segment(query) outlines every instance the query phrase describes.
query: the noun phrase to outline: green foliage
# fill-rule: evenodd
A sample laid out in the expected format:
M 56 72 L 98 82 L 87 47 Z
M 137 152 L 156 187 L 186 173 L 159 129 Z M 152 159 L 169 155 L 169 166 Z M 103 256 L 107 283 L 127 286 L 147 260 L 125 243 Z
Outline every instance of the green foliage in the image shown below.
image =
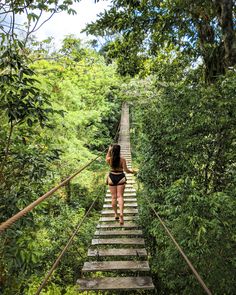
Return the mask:
M 0 142 L 0 200 L 1 222 L 12 216 L 81 167 L 105 148 L 113 139 L 118 125 L 120 104 L 119 95 L 119 81 L 113 65 L 106 66 L 104 59 L 92 50 L 84 47 L 80 40 L 70 35 L 65 38 L 61 49 L 57 51 L 53 50 L 52 38 L 39 42 L 31 35 L 56 13 L 63 11 L 75 14 L 71 6 L 76 1 L 11 1 L 5 0 L 0 6 L 3 10 L 0 16 L 0 113 L 1 119 Z M 36 290 L 77 224 L 96 197 L 104 194 L 104 176 L 105 172 L 104 161 L 101 160 L 91 166 L 78 177 L 13 225 L 1 235 L 0 252 L 0 294 L 34 294 Z M 81 269 L 97 216 L 96 210 L 101 208 L 100 200 L 98 200 L 91 215 L 82 228 L 74 244 L 68 251 L 44 292 L 46 294 L 75 294 L 74 283 Z M 21 26 L 15 22 L 18 14 L 25 14 L 27 18 L 26 26 Z M 25 28 L 24 34 L 19 38 L 18 32 Z
M 0 142 L 0 181 L 1 221 L 6 220 L 82 166 L 104 149 L 114 138 L 118 126 L 121 101 L 128 100 L 133 107 L 131 115 L 132 123 L 133 150 L 140 165 L 139 178 L 144 188 L 140 197 L 140 209 L 141 222 L 144 227 L 154 282 L 159 294 L 203 294 L 202 290 L 151 211 L 143 197 L 144 193 L 149 198 L 205 281 L 214 294 L 233 294 L 235 290 L 235 203 L 235 129 L 236 117 L 235 92 L 236 78 L 233 66 L 236 62 L 234 21 L 235 5 L 233 1 L 153 1 L 129 1 L 113 0 L 110 11 L 105 11 L 95 23 L 88 25 L 87 31 L 97 36 L 112 37 L 100 50 L 100 54 L 83 46 L 80 40 L 71 35 L 65 38 L 60 50 L 53 50 L 52 37 L 40 43 L 29 36 L 43 24 L 41 17 L 45 11 L 50 13 L 49 19 L 56 13 L 64 10 L 71 14 L 76 13 L 71 7 L 74 1 L 3 1 L 5 11 L 0 21 L 0 111 L 1 119 Z M 73 230 L 96 197 L 104 194 L 104 177 L 106 169 L 102 158 L 15 224 L 1 236 L 0 251 L 0 292 L 4 294 L 34 294 Z M 42 294 L 75 294 L 74 282 L 80 274 L 101 204 L 99 199 L 91 215 L 84 224 Z M 16 33 L 15 15 L 26 12 L 28 20 L 25 37 L 20 42 Z M 12 20 L 7 31 L 4 21 L 10 14 Z M 121 80 L 116 72 L 125 77 Z
M 74 2 L 79 2 L 79 0 L 64 0 L 59 2 L 55 0 L 37 1 L 30 1 L 18 0 L 13 2 L 9 0 L 4 0 L 3 3 L 4 8 L 4 12 L 6 13 L 14 11 L 14 13 L 20 14 L 25 13 L 25 9 L 29 9 L 27 16 L 27 18 L 31 21 L 37 21 L 41 16 L 40 12 L 51 12 L 49 13 L 65 11 L 69 13 L 69 14 L 73 14 L 77 13 L 70 7 Z
M 152 79 L 149 86 L 149 91 L 155 89 L 151 99 L 138 99 L 134 108 L 132 117 L 134 126 L 133 135 L 136 139 L 135 146 L 139 145 L 137 154 L 141 155 L 139 178 L 144 184 L 146 189 L 141 193 L 148 197 L 170 229 L 181 246 L 214 294 L 232 294 L 235 289 L 235 275 L 233 270 L 235 266 L 235 252 L 234 248 L 235 240 L 234 230 L 236 217 L 233 209 L 235 205 L 235 157 L 235 124 L 236 118 L 235 89 L 236 77 L 233 71 L 213 85 L 207 86 L 201 83 L 190 82 L 186 79 L 180 83 L 160 85 Z M 152 271 L 160 294 L 202 294 L 203 291 L 172 243 L 169 239 L 143 197 L 141 197 L 141 221 L 146 229 L 148 245 L 150 251 Z M 152 222 L 148 221 L 147 216 L 151 216 Z M 219 282 L 216 286 L 215 281 Z
M 1 198 L 1 222 L 15 214 L 59 182 L 80 168 L 111 142 L 115 134 L 119 119 L 120 102 L 119 97 L 119 81 L 113 65 L 106 66 L 104 59 L 92 50 L 81 46 L 81 41 L 68 35 L 60 51 L 52 53 L 45 50 L 20 49 L 21 42 L 11 43 L 10 50 L 2 43 L 1 78 L 1 139 L 0 143 L 2 167 Z M 96 197 L 104 194 L 105 162 L 103 158 L 92 165 L 71 182 L 16 223 L 1 236 L 1 253 L 0 278 L 3 294 L 18 294 L 35 291 L 77 224 Z M 75 294 L 72 287 L 82 267 L 93 232 L 95 221 L 98 217 L 96 211 L 94 211 L 81 229 L 75 242 L 64 257 L 53 278 L 45 290 L 45 294 L 58 294 L 65 290 L 69 294 Z M 100 199 L 95 205 L 95 210 L 101 209 Z
M 122 76 L 129 76 L 133 77 L 139 72 L 143 69 L 145 60 L 148 59 L 144 56 L 146 55 L 141 55 L 137 56 L 136 53 L 139 49 L 138 46 L 135 47 L 131 40 L 125 40 L 121 38 L 119 38 L 105 45 L 101 48 L 100 52 L 105 58 L 108 64 L 113 62 L 113 60 L 115 60 L 117 64 L 117 72 Z
M 150 58 L 154 57 L 161 51 L 170 45 L 178 47 L 182 53 L 187 54 L 194 62 L 197 57 L 201 57 L 205 67 L 205 77 L 206 81 L 210 82 L 214 81 L 215 77 L 227 71 L 228 67 L 236 65 L 236 52 L 235 21 L 234 17 L 235 9 L 235 1 L 188 1 L 184 0 L 168 1 L 153 0 L 133 1 L 113 0 L 109 10 L 101 14 L 99 19 L 88 25 L 86 31 L 96 36 L 109 37 L 113 40 L 104 46 L 108 52 L 108 56 L 112 56 L 115 51 L 118 58 L 119 71 L 124 74 L 131 73 L 135 71 L 139 71 L 140 56 L 142 57 L 144 53 Z M 137 61 L 136 68 L 133 61 Z

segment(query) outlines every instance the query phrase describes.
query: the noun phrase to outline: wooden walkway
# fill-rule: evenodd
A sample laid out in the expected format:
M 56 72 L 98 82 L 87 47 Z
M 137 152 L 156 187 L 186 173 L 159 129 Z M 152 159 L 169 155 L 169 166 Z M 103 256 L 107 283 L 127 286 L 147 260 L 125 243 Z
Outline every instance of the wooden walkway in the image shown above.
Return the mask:
M 111 206 L 111 196 L 108 187 L 101 216 L 94 235 L 88 254 L 89 261 L 85 262 L 82 271 L 85 277 L 77 280 L 78 290 L 85 291 L 112 291 L 116 293 L 117 291 L 151 290 L 155 288 L 149 275 L 150 268 L 147 259 L 147 253 L 144 240 L 142 236 L 142 231 L 137 223 L 138 217 L 138 208 L 136 196 L 136 192 L 133 186 L 135 182 L 133 175 L 127 173 L 127 183 L 124 194 L 124 225 L 121 226 L 114 218 L 114 213 Z M 129 109 L 127 104 L 124 104 L 122 108 L 120 132 L 119 135 L 119 143 L 121 146 L 121 153 L 126 158 L 128 167 L 131 168 L 131 155 L 130 146 L 129 123 Z

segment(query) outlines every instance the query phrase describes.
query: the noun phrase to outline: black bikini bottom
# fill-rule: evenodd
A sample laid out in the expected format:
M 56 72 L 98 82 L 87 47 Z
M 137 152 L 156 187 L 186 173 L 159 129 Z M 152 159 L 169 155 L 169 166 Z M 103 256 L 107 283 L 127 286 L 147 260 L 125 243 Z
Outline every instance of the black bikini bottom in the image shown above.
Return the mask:
M 108 184 L 112 186 L 127 184 L 126 183 L 126 177 L 124 173 L 125 172 L 123 172 L 119 174 L 114 174 L 111 172 L 110 171 L 109 176 L 110 180 L 111 178 L 112 184 Z M 120 183 L 119 182 L 124 178 L 124 181 Z

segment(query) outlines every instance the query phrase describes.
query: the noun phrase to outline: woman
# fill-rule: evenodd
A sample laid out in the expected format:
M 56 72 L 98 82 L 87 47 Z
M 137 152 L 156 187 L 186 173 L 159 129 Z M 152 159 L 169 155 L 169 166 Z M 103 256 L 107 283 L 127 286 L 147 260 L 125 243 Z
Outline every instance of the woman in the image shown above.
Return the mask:
M 123 215 L 124 205 L 123 195 L 125 187 L 126 182 L 126 178 L 124 172 L 124 171 L 128 173 L 134 173 L 134 171 L 127 168 L 126 161 L 123 157 L 120 156 L 120 145 L 116 144 L 114 145 L 109 147 L 106 157 L 106 162 L 110 165 L 111 169 L 111 170 L 108 176 L 107 182 L 109 185 L 110 190 L 112 198 L 112 207 L 115 213 L 115 219 L 120 220 L 120 224 L 123 225 L 124 223 L 124 219 Z M 120 216 L 118 218 L 117 209 L 117 200 L 118 200 L 120 212 Z

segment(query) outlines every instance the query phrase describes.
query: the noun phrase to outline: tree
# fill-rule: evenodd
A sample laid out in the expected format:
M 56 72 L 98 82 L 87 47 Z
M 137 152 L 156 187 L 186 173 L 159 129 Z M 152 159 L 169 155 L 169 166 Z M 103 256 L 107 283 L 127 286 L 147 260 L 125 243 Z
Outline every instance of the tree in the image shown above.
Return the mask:
M 10 68 L 8 54 L 4 54 L 0 64 L 5 71 L 0 80 L 1 94 L 1 119 L 0 144 L 1 158 L 4 168 L 3 172 L 4 178 L 0 185 L 1 214 L 1 223 L 22 209 L 63 179 L 71 174 L 90 160 L 107 146 L 114 136 L 119 118 L 120 101 L 118 97 L 120 80 L 117 76 L 113 65 L 106 65 L 103 57 L 94 51 L 81 45 L 81 40 L 69 35 L 64 41 L 61 49 L 51 54 L 50 41 L 42 42 L 45 48 L 32 46 L 27 47 L 27 55 L 21 56 L 22 51 L 18 50 L 18 43 L 14 52 L 13 47 L 10 52 L 15 54 Z M 58 191 L 56 195 L 43 203 L 17 222 L 8 230 L 1 235 L 0 252 L 1 259 L 0 268 L 0 285 L 4 287 L 4 294 L 16 294 L 20 288 L 24 294 L 31 285 L 35 292 L 46 271 L 51 265 L 60 248 L 65 244 L 70 232 L 97 195 L 103 195 L 104 188 L 105 161 L 95 163 L 91 166 L 65 188 Z M 57 287 L 59 291 L 64 285 L 73 284 L 74 278 L 84 258 L 80 256 L 74 261 L 75 253 L 79 248 L 81 254 L 85 255 L 92 232 L 93 216 L 85 226 L 84 231 L 59 269 L 56 280 Z M 12 122 L 13 129 L 10 134 L 9 122 Z M 100 208 L 100 201 L 95 208 Z M 48 289 L 53 288 L 53 279 L 52 284 Z
M 109 11 L 105 11 L 96 22 L 91 23 L 87 27 L 87 32 L 96 36 L 103 36 L 112 35 L 116 42 L 123 44 L 118 51 L 124 63 L 128 65 L 128 60 L 130 56 L 138 56 L 144 52 L 150 57 L 155 56 L 159 50 L 161 50 L 171 43 L 178 46 L 181 51 L 185 54 L 191 54 L 193 60 L 201 57 L 204 63 L 205 69 L 205 77 L 206 81 L 210 82 L 214 81 L 217 76 L 224 73 L 230 67 L 235 66 L 236 62 L 235 3 L 233 0 L 205 1 L 201 0 L 195 1 L 178 0 L 174 1 L 161 1 L 157 0 L 133 1 L 114 0 Z M 128 44 L 128 49 L 125 53 L 126 59 L 121 49 L 125 48 L 125 44 Z M 117 37 L 117 33 L 123 37 Z
M 235 165 L 236 153 L 234 148 L 235 140 L 236 107 L 235 92 L 236 75 L 234 71 L 229 71 L 212 84 L 206 85 L 202 80 L 198 69 L 189 69 L 184 72 L 181 68 L 181 60 L 164 60 L 157 56 L 159 63 L 155 74 L 140 81 L 137 77 L 125 85 L 127 98 L 132 102 L 132 140 L 133 152 L 138 159 L 140 166 L 138 176 L 142 184 L 139 194 L 141 211 L 140 216 L 146 237 L 147 245 L 150 255 L 150 263 L 152 275 L 158 292 L 162 294 L 203 294 L 201 288 L 169 238 L 164 231 L 147 202 L 146 197 L 152 204 L 203 278 L 207 285 L 214 294 L 232 294 L 235 287 L 235 274 L 233 270 L 235 266 L 234 229 L 236 225 L 235 210 L 235 189 L 236 185 L 235 172 Z M 215 285 L 216 279 L 220 283 Z
M 13 39 L 17 38 L 17 35 L 20 35 L 25 47 L 28 41 L 30 36 L 42 27 L 46 22 L 52 18 L 54 14 L 59 13 L 62 11 L 65 11 L 70 14 L 76 14 L 76 11 L 71 8 L 71 5 L 76 2 L 79 2 L 79 0 L 64 0 L 60 1 L 54 0 L 39 0 L 35 1 L 27 0 L 21 0 L 13 1 L 8 0 L 1 1 L 0 8 L 0 28 L 1 36 L 8 35 Z M 21 14 L 25 14 L 27 18 L 27 24 L 23 26 L 16 22 L 16 16 Z

